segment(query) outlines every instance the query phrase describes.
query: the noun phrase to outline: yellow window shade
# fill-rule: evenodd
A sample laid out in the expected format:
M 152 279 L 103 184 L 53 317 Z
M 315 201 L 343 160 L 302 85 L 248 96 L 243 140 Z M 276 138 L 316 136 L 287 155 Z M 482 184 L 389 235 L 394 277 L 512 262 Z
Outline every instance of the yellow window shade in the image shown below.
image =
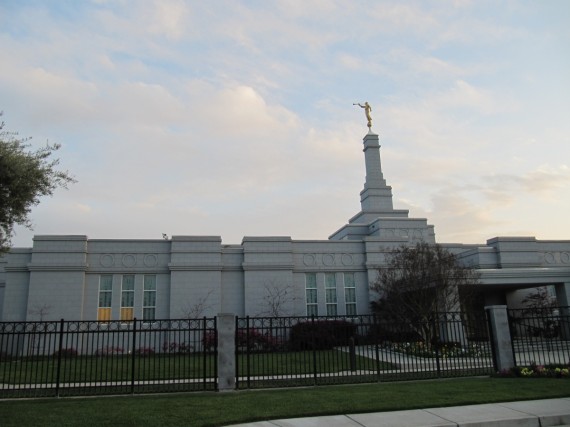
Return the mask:
M 134 316 L 134 309 L 132 308 L 121 308 L 121 321 L 129 321 L 133 320 Z
M 98 320 L 101 321 L 110 321 L 111 317 L 111 308 L 99 308 L 98 311 Z

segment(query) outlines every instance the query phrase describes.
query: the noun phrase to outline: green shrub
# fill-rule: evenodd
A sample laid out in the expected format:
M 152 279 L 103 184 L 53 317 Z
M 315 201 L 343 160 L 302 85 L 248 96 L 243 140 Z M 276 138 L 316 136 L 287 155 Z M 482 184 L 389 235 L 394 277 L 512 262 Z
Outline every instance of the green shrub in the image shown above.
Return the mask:
M 53 353 L 53 357 L 59 357 L 60 353 L 62 358 L 73 358 L 78 356 L 78 351 L 75 349 L 71 347 L 72 348 L 65 348 L 60 351 L 56 351 Z
M 356 325 L 346 320 L 321 320 L 317 321 L 303 322 L 294 325 L 291 329 L 290 342 L 290 348 L 295 351 L 310 350 L 327 350 L 339 346 L 347 346 L 350 342 L 350 338 L 356 338 Z

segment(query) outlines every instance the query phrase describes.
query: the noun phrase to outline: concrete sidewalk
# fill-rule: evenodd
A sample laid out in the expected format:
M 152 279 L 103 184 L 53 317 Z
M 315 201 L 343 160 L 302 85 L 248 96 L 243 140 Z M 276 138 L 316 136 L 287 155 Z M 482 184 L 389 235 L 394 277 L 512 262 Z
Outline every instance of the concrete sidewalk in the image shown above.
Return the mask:
M 475 405 L 458 407 L 436 408 L 417 410 L 371 413 L 275 420 L 234 425 L 230 427 L 541 427 L 570 426 L 570 398 L 565 398 Z

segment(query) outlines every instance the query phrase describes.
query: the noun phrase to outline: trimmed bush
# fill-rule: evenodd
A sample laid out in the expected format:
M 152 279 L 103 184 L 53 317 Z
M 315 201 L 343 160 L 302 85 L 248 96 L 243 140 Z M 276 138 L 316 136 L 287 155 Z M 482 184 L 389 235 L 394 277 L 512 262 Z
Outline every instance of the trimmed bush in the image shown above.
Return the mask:
M 282 349 L 283 343 L 277 338 L 272 336 L 269 332 L 263 333 L 253 327 L 248 329 L 239 329 L 237 332 L 237 346 L 242 349 L 257 352 L 277 351 Z
M 192 345 L 185 342 L 180 343 L 174 342 L 164 342 L 162 346 L 162 351 L 165 353 L 178 354 L 182 354 L 189 353 L 193 352 L 194 348 Z
M 217 343 L 217 331 L 213 330 L 210 330 L 203 334 L 202 343 L 205 350 L 212 350 L 216 347 Z
M 238 329 L 237 334 L 237 340 L 236 344 L 238 349 L 242 351 L 260 352 L 281 351 L 285 348 L 285 343 L 280 339 L 275 337 L 268 333 L 263 333 L 253 327 L 248 329 Z M 205 350 L 212 350 L 217 344 L 217 333 L 214 331 L 209 331 L 202 337 L 202 343 Z
M 328 350 L 338 346 L 348 346 L 351 337 L 356 338 L 356 325 L 346 320 L 320 320 L 318 321 L 302 322 L 295 325 L 291 328 L 290 343 L 291 349 L 295 351 L 310 350 Z
M 4 362 L 9 361 L 13 359 L 13 356 L 10 355 L 6 352 L 0 352 L 0 362 Z
M 107 346 L 96 350 L 94 354 L 99 357 L 118 355 L 122 355 L 124 353 L 124 349 L 121 347 L 109 346 Z
M 142 357 L 146 357 L 151 356 L 155 354 L 155 350 L 149 347 L 139 347 L 139 348 L 135 350 L 135 354 Z
M 61 350 L 61 357 L 64 358 L 73 358 L 78 356 L 78 352 L 76 349 L 72 348 L 66 348 Z M 55 351 L 52 356 L 55 357 L 59 357 L 60 353 L 59 351 Z

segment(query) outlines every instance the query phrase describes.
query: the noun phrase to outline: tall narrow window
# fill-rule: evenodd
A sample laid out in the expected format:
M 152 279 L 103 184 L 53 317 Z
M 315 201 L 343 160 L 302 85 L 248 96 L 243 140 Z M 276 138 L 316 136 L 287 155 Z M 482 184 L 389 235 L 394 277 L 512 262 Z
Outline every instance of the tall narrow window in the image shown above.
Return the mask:
M 317 316 L 318 314 L 317 288 L 316 273 L 305 273 L 306 287 L 306 298 L 307 316 Z
M 352 316 L 357 314 L 356 305 L 356 293 L 354 273 L 344 273 L 344 287 L 346 310 L 346 315 Z
M 109 321 L 111 318 L 112 290 L 112 275 L 100 275 L 99 291 L 98 318 L 99 321 Z
M 156 275 L 144 275 L 143 300 L 143 320 L 148 321 L 155 320 L 156 300 Z
M 125 275 L 122 277 L 121 300 L 121 321 L 129 321 L 133 320 L 134 316 L 134 289 L 135 275 Z
M 337 299 L 336 280 L 335 273 L 325 273 L 325 296 L 326 308 L 327 316 L 337 316 Z

